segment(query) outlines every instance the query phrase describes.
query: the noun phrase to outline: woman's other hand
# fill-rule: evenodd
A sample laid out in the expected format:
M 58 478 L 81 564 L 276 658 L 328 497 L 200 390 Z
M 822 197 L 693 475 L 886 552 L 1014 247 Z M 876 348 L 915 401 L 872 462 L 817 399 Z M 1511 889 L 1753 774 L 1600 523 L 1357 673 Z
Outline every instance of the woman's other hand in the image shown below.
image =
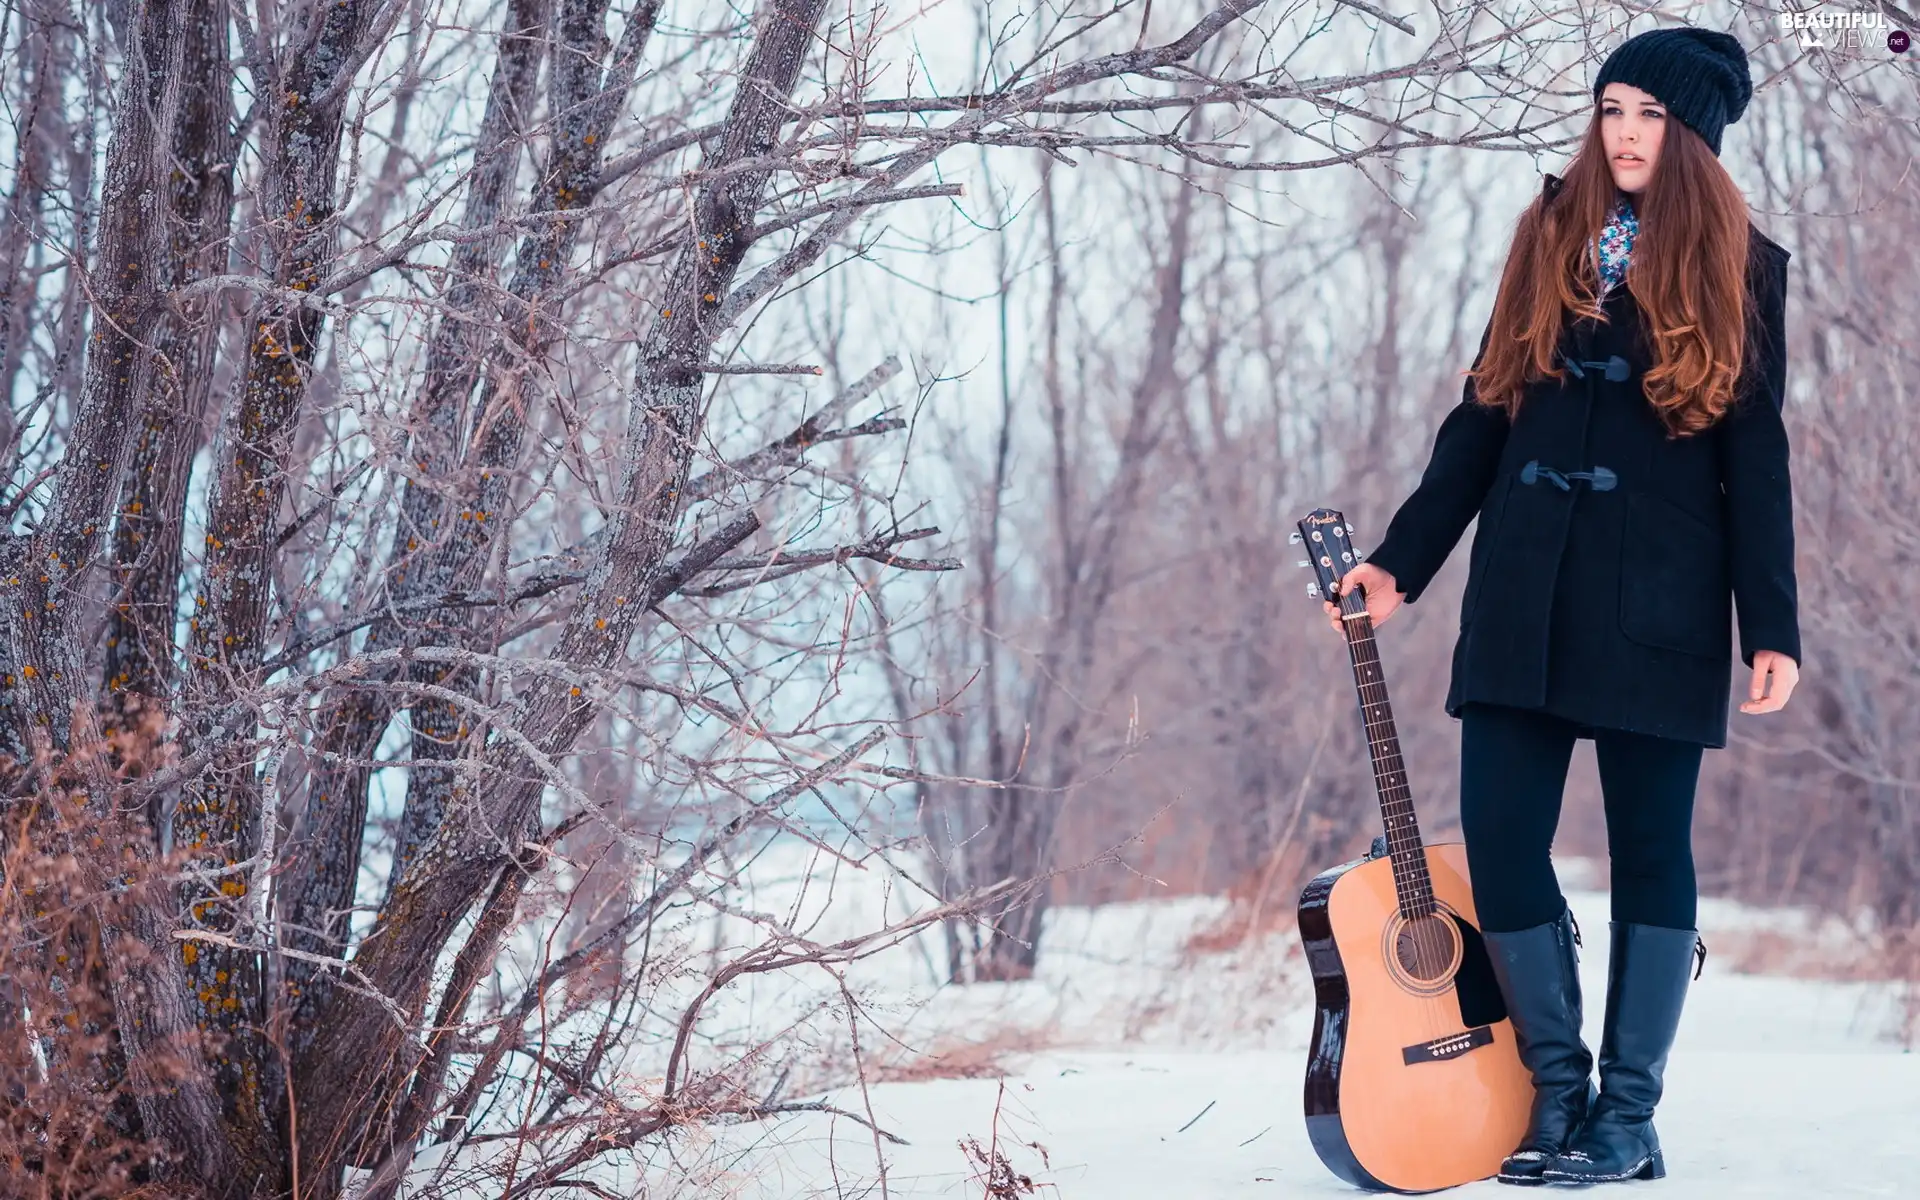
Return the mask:
M 1400 605 L 1404 598 L 1404 592 L 1400 591 L 1392 574 L 1370 563 L 1362 562 L 1344 574 L 1335 586 L 1335 597 L 1346 594 L 1356 586 L 1361 588 L 1365 597 L 1367 613 L 1375 627 L 1381 626 Z M 1322 601 L 1333 629 L 1344 633 L 1342 618 L 1335 599 Z
M 1798 680 L 1797 662 L 1785 654 L 1770 650 L 1755 651 L 1748 700 L 1739 705 L 1740 711 L 1751 714 L 1777 712 L 1785 706 Z

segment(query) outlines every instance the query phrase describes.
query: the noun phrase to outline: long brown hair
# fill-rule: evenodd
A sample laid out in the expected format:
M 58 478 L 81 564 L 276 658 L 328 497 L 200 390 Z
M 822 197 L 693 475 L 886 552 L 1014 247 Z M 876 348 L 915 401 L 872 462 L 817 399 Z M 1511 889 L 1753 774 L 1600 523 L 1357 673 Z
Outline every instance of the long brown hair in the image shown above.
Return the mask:
M 1624 283 L 1636 301 L 1652 365 L 1642 378 L 1645 394 L 1673 437 L 1691 434 L 1712 425 L 1731 404 L 1747 348 L 1749 221 L 1745 197 L 1700 136 L 1669 115 L 1660 156 L 1648 185 L 1633 201 L 1639 225 Z M 1519 219 L 1497 293 L 1486 350 L 1473 376 L 1478 400 L 1517 415 L 1527 381 L 1566 376 L 1554 355 L 1567 321 L 1583 315 L 1608 320 L 1598 301 L 1599 273 L 1593 245 L 1618 194 L 1606 158 L 1597 102 L 1583 145 L 1569 165 L 1558 193 L 1544 188 Z

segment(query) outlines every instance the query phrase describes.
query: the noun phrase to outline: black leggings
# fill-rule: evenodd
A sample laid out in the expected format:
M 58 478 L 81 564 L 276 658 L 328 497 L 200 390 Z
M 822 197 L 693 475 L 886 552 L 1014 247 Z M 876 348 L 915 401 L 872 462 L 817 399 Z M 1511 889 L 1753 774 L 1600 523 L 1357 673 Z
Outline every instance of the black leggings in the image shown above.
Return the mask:
M 1564 904 L 1550 857 L 1577 727 L 1564 719 L 1540 712 L 1470 703 L 1461 709 L 1461 814 L 1475 903 L 1482 928 L 1496 933 L 1530 928 L 1556 919 Z M 1603 729 L 1592 731 L 1603 794 L 1611 863 L 1611 916 L 1616 921 L 1690 930 L 1696 925 L 1697 891 L 1691 844 L 1691 820 L 1703 746 L 1655 736 Z

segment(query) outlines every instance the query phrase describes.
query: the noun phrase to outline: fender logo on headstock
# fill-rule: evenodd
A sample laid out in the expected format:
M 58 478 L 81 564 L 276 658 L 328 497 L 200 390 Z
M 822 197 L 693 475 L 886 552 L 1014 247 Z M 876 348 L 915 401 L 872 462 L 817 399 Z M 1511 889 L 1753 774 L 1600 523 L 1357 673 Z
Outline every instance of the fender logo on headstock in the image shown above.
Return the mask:
M 1309 597 L 1323 596 L 1331 597 L 1338 582 L 1361 558 L 1350 542 L 1352 526 L 1339 511 L 1320 507 L 1299 520 L 1289 540 L 1295 544 L 1307 543 L 1312 558 L 1301 561 L 1300 565 L 1312 568 L 1317 582 L 1308 588 Z
M 1406 1065 L 1413 1065 L 1424 1062 L 1444 1061 L 1456 1058 L 1475 1049 L 1492 1044 L 1493 1038 L 1490 1026 L 1480 1026 L 1472 1029 L 1424 1043 L 1403 1048 L 1403 1060 Z

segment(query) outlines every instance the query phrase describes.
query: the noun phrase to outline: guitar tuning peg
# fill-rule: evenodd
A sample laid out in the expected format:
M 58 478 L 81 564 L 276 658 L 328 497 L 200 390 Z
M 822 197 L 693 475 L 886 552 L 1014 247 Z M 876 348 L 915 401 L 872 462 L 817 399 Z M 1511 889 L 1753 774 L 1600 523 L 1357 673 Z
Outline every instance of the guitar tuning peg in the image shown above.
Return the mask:
M 1310 560 L 1304 559 L 1296 561 L 1296 566 L 1302 568 L 1310 566 L 1311 564 Z
M 1309 598 L 1317 598 L 1320 594 L 1317 584 L 1309 584 L 1305 592 Z
M 1303 540 L 1301 535 L 1298 530 L 1291 532 L 1288 539 L 1290 544 L 1300 544 Z

